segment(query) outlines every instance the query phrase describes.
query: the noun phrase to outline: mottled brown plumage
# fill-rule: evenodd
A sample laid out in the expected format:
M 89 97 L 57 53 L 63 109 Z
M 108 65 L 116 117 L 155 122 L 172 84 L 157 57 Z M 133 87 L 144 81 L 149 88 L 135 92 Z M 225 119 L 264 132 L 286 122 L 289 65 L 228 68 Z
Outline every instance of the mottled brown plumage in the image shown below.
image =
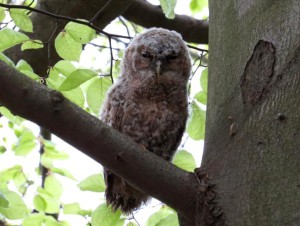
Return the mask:
M 101 114 L 101 119 L 109 125 L 123 133 L 128 135 L 136 142 L 145 148 L 170 162 L 181 140 L 185 127 L 188 114 L 187 109 L 187 82 L 190 74 L 191 66 L 189 53 L 187 48 L 180 35 L 174 31 L 171 31 L 159 28 L 152 28 L 135 37 L 124 53 L 124 58 L 122 62 L 121 74 L 118 80 L 113 86 L 109 92 Z M 105 168 L 106 194 L 107 203 L 112 205 L 113 209 L 119 208 L 125 213 L 129 213 L 135 210 L 148 200 L 148 196 L 129 185 L 126 181 L 115 175 Z

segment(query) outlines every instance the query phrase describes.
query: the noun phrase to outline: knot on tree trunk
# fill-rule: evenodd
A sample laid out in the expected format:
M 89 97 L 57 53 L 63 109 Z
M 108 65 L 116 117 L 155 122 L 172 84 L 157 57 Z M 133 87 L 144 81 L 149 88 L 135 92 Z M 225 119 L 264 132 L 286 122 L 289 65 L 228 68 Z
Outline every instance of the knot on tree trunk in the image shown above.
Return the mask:
M 217 194 L 215 190 L 216 186 L 217 185 L 213 184 L 211 180 L 209 179 L 208 174 L 204 173 L 201 168 L 197 168 L 196 170 L 195 168 L 195 174 L 199 180 L 199 186 L 197 198 L 196 202 L 195 225 L 198 226 L 226 226 L 225 222 L 225 218 L 223 213 L 223 209 L 218 205 L 217 200 Z
M 251 108 L 261 100 L 270 90 L 272 86 L 272 81 L 275 62 L 275 48 L 272 43 L 263 40 L 259 40 L 255 47 L 251 56 L 247 63 L 241 78 L 241 88 L 243 100 L 245 105 Z

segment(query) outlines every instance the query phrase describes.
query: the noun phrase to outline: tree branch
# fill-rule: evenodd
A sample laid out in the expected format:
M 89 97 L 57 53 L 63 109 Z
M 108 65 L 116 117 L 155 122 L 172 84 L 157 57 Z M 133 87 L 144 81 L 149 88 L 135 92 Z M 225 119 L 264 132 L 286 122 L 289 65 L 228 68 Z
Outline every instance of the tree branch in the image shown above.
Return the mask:
M 19 5 L 12 5 L 0 3 L 0 7 L 2 7 L 10 9 L 26 9 L 29 11 L 37 13 L 48 16 L 49 17 L 69 22 L 74 22 L 76 23 L 85 25 L 106 36 L 111 37 L 113 36 L 119 38 L 123 38 L 130 39 L 130 37 L 121 35 L 108 33 L 99 28 L 93 24 L 93 17 L 91 21 L 85 21 L 66 16 L 60 15 L 59 15 L 42 10 L 33 8 L 29 6 Z
M 171 20 L 166 18 L 160 7 L 152 5 L 146 1 L 140 0 L 134 0 L 127 10 L 123 13 L 123 17 L 137 24 L 147 28 L 152 27 L 162 27 L 167 29 L 174 30 L 182 34 L 184 40 L 188 42 L 208 44 L 208 21 L 204 20 L 198 20 L 188 16 L 182 15 L 176 15 L 175 19 Z
M 152 153 L 143 149 L 128 137 L 111 128 L 95 117 L 89 114 L 63 97 L 61 93 L 50 89 L 38 83 L 0 61 L 0 102 L 14 114 L 19 115 L 40 125 L 63 139 L 121 177 L 125 178 L 129 183 L 138 189 L 160 200 L 173 208 L 182 216 L 194 223 L 195 209 L 197 205 L 196 202 L 199 190 L 199 182 L 195 174 L 186 172 L 165 161 Z
M 147 27 L 157 26 L 177 31 L 182 34 L 184 39 L 189 42 L 204 43 L 208 43 L 208 22 L 194 19 L 188 16 L 176 15 L 175 20 L 168 20 L 165 16 L 160 8 L 156 7 L 149 3 L 139 0 L 130 0 L 126 1 L 112 0 L 107 5 L 107 0 L 92 0 L 87 2 L 78 0 L 68 1 L 68 4 L 61 4 L 61 0 L 49 0 L 45 1 L 38 1 L 37 7 L 32 10 L 28 7 L 22 6 L 23 8 L 33 11 L 31 18 L 34 25 L 34 33 L 26 33 L 30 38 L 44 41 L 49 40 L 48 46 L 34 51 L 22 51 L 18 48 L 11 48 L 5 52 L 15 63 L 22 59 L 26 60 L 34 69 L 35 73 L 41 76 L 45 76 L 49 66 L 53 66 L 60 58 L 53 47 L 54 45 L 54 39 L 48 40 L 51 36 L 56 37 L 58 33 L 62 30 L 68 21 L 73 21 L 87 25 L 104 34 L 107 35 L 102 29 L 115 18 L 123 14 L 124 17 L 142 26 Z M 90 22 L 81 21 L 73 18 L 85 19 Z M 22 7 L 13 5 L 9 8 L 20 8 Z M 51 56 L 51 62 L 49 62 L 48 55 Z M 49 16 L 53 18 L 49 20 Z
M 103 6 L 107 3 L 107 0 L 95 0 L 85 1 L 77 0 L 67 1 L 63 5 L 61 0 L 48 0 L 46 1 L 39 1 L 35 9 L 37 11 L 32 13 L 31 17 L 34 29 L 34 33 L 27 33 L 28 36 L 33 39 L 38 39 L 43 41 L 48 40 L 57 25 L 57 29 L 54 34 L 55 38 L 62 29 L 63 29 L 68 21 L 67 18 L 80 18 L 89 21 L 97 15 L 97 19 L 91 24 L 101 30 L 114 19 L 124 12 L 128 8 L 132 1 L 133 0 L 122 1 L 116 0 L 112 0 L 109 5 L 102 10 Z M 47 72 L 49 63 L 48 60 L 48 48 L 45 47 L 34 51 L 21 51 L 18 47 L 9 49 L 6 53 L 15 63 L 22 59 L 26 60 L 34 69 L 35 73 L 41 76 L 45 76 Z M 51 67 L 61 58 L 57 54 L 54 47 L 54 39 L 49 41 L 51 61 Z M 59 16 L 59 18 L 48 19 L 51 14 Z M 48 15 L 43 15 L 37 10 L 44 12 L 48 12 Z M 56 19 L 60 19 L 59 23 L 57 23 Z M 101 11 L 100 15 L 97 13 Z

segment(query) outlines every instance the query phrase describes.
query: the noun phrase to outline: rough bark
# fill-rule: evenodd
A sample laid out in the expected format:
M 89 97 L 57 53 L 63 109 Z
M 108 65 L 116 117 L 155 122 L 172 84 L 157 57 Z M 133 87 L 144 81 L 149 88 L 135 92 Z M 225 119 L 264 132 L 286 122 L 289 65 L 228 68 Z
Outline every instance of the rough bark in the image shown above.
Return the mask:
M 227 224 L 231 226 L 257 226 L 284 225 L 295 226 L 300 225 L 300 160 L 299 156 L 300 136 L 300 34 L 300 2 L 296 0 L 279 1 L 267 0 L 252 0 L 244 1 L 234 0 L 226 1 L 210 0 L 210 63 L 205 148 L 202 165 L 204 170 L 216 182 L 218 195 L 217 201 L 224 211 Z
M 160 7 L 151 4 L 145 1 L 141 0 L 134 0 L 130 6 L 123 14 L 125 18 L 137 24 L 147 28 L 152 27 L 163 27 L 171 30 L 175 30 L 182 34 L 184 40 L 188 42 L 201 43 L 208 44 L 208 20 L 198 20 L 188 16 L 182 15 L 176 15 L 175 19 L 171 20 L 166 18 Z
M 109 127 L 104 123 L 95 117 L 89 114 L 66 99 L 59 92 L 51 90 L 44 86 L 34 81 L 0 61 L 0 103 L 10 109 L 13 114 L 19 115 L 34 122 L 58 136 L 118 175 L 124 178 L 133 186 L 171 206 L 173 208 L 193 225 L 197 198 L 199 194 L 199 188 L 206 192 L 206 187 L 201 185 L 194 173 L 189 173 L 178 168 L 148 151 L 143 150 L 140 146 L 130 140 L 130 138 Z

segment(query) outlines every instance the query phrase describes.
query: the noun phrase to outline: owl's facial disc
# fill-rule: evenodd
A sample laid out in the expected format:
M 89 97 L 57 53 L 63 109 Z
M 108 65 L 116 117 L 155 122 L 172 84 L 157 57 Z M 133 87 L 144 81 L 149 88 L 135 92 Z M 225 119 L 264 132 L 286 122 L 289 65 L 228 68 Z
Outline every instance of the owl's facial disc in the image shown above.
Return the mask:
M 157 76 L 162 76 L 165 72 L 169 71 L 173 71 L 178 67 L 176 66 L 180 64 L 179 59 L 180 54 L 180 50 L 179 50 L 172 48 L 168 48 L 165 46 L 161 46 L 158 44 L 154 47 L 146 47 L 143 45 L 138 46 L 137 49 L 137 55 L 138 53 L 136 60 L 135 68 L 139 70 L 147 70 L 151 69 L 152 72 Z

